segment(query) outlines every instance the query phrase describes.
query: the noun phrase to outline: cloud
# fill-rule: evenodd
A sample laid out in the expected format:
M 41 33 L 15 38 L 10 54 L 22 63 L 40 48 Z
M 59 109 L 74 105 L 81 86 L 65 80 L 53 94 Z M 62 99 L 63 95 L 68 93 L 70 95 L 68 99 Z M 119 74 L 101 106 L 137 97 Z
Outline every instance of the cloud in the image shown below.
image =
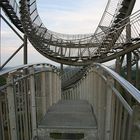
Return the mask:
M 51 2 L 52 9 L 49 8 L 47 9 L 48 6 L 46 6 L 46 9 L 42 9 L 44 8 L 44 6 L 40 7 L 38 5 L 39 11 L 39 13 L 43 22 L 47 27 L 49 29 L 57 32 L 68 33 L 93 33 L 97 26 L 101 18 L 103 12 L 105 8 L 107 1 L 108 0 L 96 1 L 96 2 L 92 0 L 79 0 L 75 1 L 72 3 L 69 2 L 72 0 L 69 0 L 65 1 L 61 0 L 56 0 Z M 62 6 L 63 7 L 65 5 L 70 7 L 73 5 L 78 5 L 76 8 L 76 6 L 70 9 L 69 7 L 67 10 L 63 10 Z M 46 5 L 48 4 L 48 5 L 50 4 L 49 1 L 46 1 Z M 40 0 L 39 3 L 43 3 L 43 0 Z M 53 7 L 53 2 L 57 2 L 56 1 L 58 2 L 56 3 L 54 3 L 55 6 Z M 61 8 L 55 9 L 55 7 L 60 7 L 62 7 Z M 63 1 L 64 2 L 61 6 L 61 2 Z M 60 1 L 59 5 L 58 1 Z M 56 4 L 58 4 L 57 6 L 56 5 Z
M 135 6 L 133 10 L 133 12 L 135 12 L 139 10 L 140 10 L 140 1 L 138 0 L 136 0 Z

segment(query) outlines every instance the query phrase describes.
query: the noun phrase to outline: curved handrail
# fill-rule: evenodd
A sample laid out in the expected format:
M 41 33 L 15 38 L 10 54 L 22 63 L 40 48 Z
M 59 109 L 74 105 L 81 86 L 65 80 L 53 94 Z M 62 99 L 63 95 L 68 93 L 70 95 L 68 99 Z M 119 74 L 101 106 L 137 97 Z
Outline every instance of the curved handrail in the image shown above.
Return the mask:
M 134 99 L 140 103 L 140 91 L 137 89 L 130 83 L 122 77 L 117 73 L 112 70 L 106 66 L 102 64 L 96 63 L 92 65 L 100 68 L 108 74 L 120 84 L 130 95 L 131 93 L 131 95 Z
M 90 72 L 93 70 L 96 70 L 100 76 L 104 78 L 105 74 L 106 75 L 115 80 L 119 85 L 123 87 L 123 89 L 127 91 L 127 93 L 129 93 L 139 104 L 140 102 L 140 91 L 136 88 L 130 83 L 117 73 L 108 67 L 102 64 L 98 63 L 94 63 L 90 65 L 85 72 L 79 81 L 76 82 L 78 83 L 76 83 L 72 85 L 71 85 L 69 89 L 76 87 L 76 85 L 80 85 L 80 84 L 85 78 L 88 74 Z M 65 90 L 64 88 L 64 90 L 63 93 Z M 68 90 L 67 88 L 66 90 Z
M 0 76 L 6 75 L 10 73 L 14 73 L 13 72 L 25 69 L 32 67 L 44 65 L 42 66 L 48 66 L 52 68 L 54 70 L 55 70 L 59 71 L 57 67 L 53 65 L 46 63 L 36 63 L 34 64 L 28 64 L 19 66 L 12 68 L 11 68 L 7 70 L 0 71 Z

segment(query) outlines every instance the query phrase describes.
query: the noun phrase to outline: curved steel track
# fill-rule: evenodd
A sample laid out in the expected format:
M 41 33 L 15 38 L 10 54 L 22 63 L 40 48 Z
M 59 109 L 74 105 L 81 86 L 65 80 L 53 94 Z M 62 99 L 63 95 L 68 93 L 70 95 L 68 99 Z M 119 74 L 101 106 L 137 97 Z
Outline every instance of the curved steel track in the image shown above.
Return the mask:
M 33 46 L 43 55 L 48 58 L 60 63 L 71 65 L 87 65 L 93 62 L 93 61 L 97 61 L 101 62 L 108 57 L 110 57 L 110 55 L 114 55 L 115 51 L 118 53 L 122 48 L 122 41 L 120 42 L 123 38 L 124 37 L 120 35 L 124 29 L 126 24 L 128 23 L 128 19 L 124 19 L 127 17 L 131 14 L 133 8 L 135 3 L 135 0 L 118 0 L 120 1 L 113 0 L 109 0 L 106 8 L 100 23 L 95 33 L 91 34 L 79 34 L 73 35 L 57 33 L 49 30 L 46 28 L 41 20 L 37 10 L 36 1 L 37 0 L 30 0 L 30 3 L 26 0 L 21 0 L 20 3 L 21 20 L 24 30 Z M 117 8 L 111 13 L 112 9 L 111 8 L 112 5 L 116 5 Z M 111 16 L 109 21 L 108 15 L 112 15 Z
M 135 0 L 108 0 L 108 2 L 103 15 L 97 28 L 95 33 L 89 34 L 72 34 L 74 35 L 57 33 L 49 30 L 46 28 L 41 20 L 37 10 L 36 0 L 20 0 L 20 14 L 19 11 L 19 7 L 16 1 L 10 0 L 1 0 L 1 4 L 6 13 L 15 25 L 22 31 L 24 30 L 25 33 L 28 37 L 30 41 L 36 49 L 43 55 L 48 58 L 60 63 L 71 65 L 87 65 L 93 62 L 105 62 L 109 60 L 114 59 L 116 56 L 121 55 L 126 53 L 126 43 L 127 39 L 124 36 L 123 32 L 125 29 L 125 25 L 129 24 L 128 17 L 131 13 L 135 3 Z M 131 18 L 130 22 L 135 30 L 135 23 L 138 22 L 137 18 L 139 18 L 139 12 L 129 17 Z M 135 38 L 139 34 L 137 29 L 134 34 Z M 132 47 L 129 48 L 127 44 L 127 51 L 132 50 Z

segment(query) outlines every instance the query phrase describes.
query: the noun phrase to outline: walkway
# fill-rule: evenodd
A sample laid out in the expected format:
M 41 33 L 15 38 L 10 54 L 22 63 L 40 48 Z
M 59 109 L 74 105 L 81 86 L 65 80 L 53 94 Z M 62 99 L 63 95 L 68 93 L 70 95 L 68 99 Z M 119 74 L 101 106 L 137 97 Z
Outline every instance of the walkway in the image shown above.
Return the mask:
M 48 139 L 48 137 L 54 137 L 58 139 L 74 139 L 79 140 L 83 138 L 84 136 L 84 139 L 92 140 L 96 140 L 97 130 L 95 118 L 93 114 L 93 111 L 90 104 L 86 101 L 82 100 L 67 100 L 65 101 L 61 101 L 51 107 L 41 122 L 40 122 L 38 131 L 39 135 L 39 138 L 42 140 Z

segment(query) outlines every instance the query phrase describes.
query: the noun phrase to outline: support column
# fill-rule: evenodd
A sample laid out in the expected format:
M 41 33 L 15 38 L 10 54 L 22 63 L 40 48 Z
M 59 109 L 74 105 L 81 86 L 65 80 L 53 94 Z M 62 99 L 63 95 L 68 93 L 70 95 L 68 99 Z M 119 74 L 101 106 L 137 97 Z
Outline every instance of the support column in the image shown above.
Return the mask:
M 131 84 L 131 79 L 132 81 L 131 76 L 132 72 L 131 63 L 131 56 L 132 58 L 131 53 L 130 51 L 127 55 L 127 79 Z
M 116 60 L 116 66 L 115 70 L 119 75 L 121 71 L 121 66 L 120 57 L 117 57 Z
M 130 83 L 131 81 L 131 53 L 130 51 L 127 55 L 127 79 Z M 126 43 L 127 43 L 131 42 L 131 26 L 129 22 L 126 27 Z M 129 18 L 129 20 L 128 23 L 130 20 Z
M 24 55 L 23 53 L 24 57 L 24 64 L 27 64 L 28 62 L 28 55 L 27 42 L 27 37 L 28 36 L 24 35 Z
M 60 64 L 61 70 L 61 75 L 63 72 L 63 63 Z M 63 57 L 63 48 L 61 46 L 61 57 Z
M 131 73 L 132 75 L 132 67 L 131 63 L 132 55 L 130 51 L 127 55 L 127 79 L 131 84 L 132 80 L 131 77 L 132 79 L 132 77 Z M 127 117 L 128 120 L 126 125 L 127 129 L 127 137 L 126 135 L 127 139 L 128 140 L 130 140 L 131 132 L 132 123 L 132 119 L 128 114 L 128 119 Z M 131 41 L 131 27 L 130 22 L 126 27 L 126 41 L 129 42 Z M 128 103 L 131 104 L 131 96 L 129 95 L 128 94 L 126 98 Z
M 63 73 L 63 64 L 61 63 L 60 65 L 61 69 L 61 73 Z
M 13 86 L 15 85 L 10 85 L 12 86 L 8 86 L 7 89 L 7 99 L 8 103 L 9 117 L 10 126 L 11 140 L 18 140 L 18 136 L 17 125 L 17 121 L 16 110 L 16 106 L 15 101 L 16 103 L 15 96 L 14 88 Z M 7 83 L 9 84 L 13 84 L 13 77 L 14 76 L 10 75 L 9 76 L 7 79 Z

